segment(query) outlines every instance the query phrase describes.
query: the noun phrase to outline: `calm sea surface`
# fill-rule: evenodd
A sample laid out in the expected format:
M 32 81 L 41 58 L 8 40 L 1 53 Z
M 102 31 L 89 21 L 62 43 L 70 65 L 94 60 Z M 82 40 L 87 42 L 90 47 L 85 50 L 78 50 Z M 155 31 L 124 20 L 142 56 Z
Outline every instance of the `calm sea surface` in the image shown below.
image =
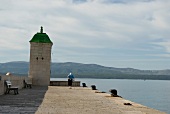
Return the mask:
M 118 91 L 118 95 L 119 95 L 126 99 L 137 103 L 142 104 L 151 108 L 166 112 L 169 114 L 170 114 L 170 81 L 160 80 L 135 80 L 117 79 L 90 79 L 80 78 L 76 78 L 77 81 L 81 81 L 81 83 L 87 83 L 85 84 L 89 87 L 91 87 L 91 85 L 96 85 L 96 88 L 101 91 L 104 91 L 108 93 L 110 89 L 115 89 Z M 51 80 L 63 81 L 67 81 L 67 78 L 51 78 Z

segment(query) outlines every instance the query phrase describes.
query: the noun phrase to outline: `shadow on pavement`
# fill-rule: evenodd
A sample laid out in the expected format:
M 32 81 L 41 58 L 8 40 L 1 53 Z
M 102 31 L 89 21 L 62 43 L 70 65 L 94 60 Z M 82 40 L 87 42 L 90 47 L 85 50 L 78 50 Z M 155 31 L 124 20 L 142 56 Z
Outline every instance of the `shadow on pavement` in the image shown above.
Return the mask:
M 5 113 L 14 114 L 22 114 L 26 113 L 33 114 L 37 111 L 38 108 L 41 104 L 43 100 L 45 94 L 48 89 L 48 87 L 33 86 L 32 89 L 30 89 L 28 88 L 19 90 L 19 94 L 18 95 L 14 95 L 12 90 L 11 93 L 6 95 L 1 95 L 0 98 L 0 114 L 7 114 Z

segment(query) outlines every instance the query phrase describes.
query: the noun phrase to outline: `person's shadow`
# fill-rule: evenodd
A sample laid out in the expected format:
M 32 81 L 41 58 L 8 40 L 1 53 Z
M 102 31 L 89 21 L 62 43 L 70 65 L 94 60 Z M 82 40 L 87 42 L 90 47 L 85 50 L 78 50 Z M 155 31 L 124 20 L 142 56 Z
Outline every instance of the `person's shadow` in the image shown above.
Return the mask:
M 41 104 L 44 98 L 44 96 L 46 92 L 48 89 L 48 87 L 34 86 L 33 85 L 32 89 L 28 88 L 19 90 L 19 94 L 15 95 L 14 95 L 12 90 L 9 94 L 3 95 L 0 96 L 0 114 L 6 114 L 4 113 L 14 114 L 12 113 L 17 114 L 22 114 L 26 113 L 33 114 L 38 110 L 38 108 Z

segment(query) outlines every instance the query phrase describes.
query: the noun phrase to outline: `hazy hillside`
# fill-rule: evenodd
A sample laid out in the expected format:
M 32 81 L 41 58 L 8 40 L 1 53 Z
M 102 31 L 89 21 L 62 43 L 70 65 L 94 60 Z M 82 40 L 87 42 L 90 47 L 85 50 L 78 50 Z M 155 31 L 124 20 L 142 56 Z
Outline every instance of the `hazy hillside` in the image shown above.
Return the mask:
M 125 79 L 166 79 L 170 80 L 170 70 L 141 70 L 130 68 L 121 68 L 107 67 L 95 64 L 85 64 L 68 62 L 66 63 L 52 63 L 51 68 L 51 77 L 65 77 L 71 72 L 78 78 L 106 78 Z M 10 72 L 15 75 L 28 75 L 29 63 L 27 62 L 9 62 L 7 63 L 0 63 L 0 72 L 1 74 L 5 74 L 8 72 Z
M 11 72 L 12 74 L 27 75 L 28 74 L 28 70 L 29 64 L 28 62 L 18 61 L 16 62 L 10 62 L 4 63 L 0 63 L 0 73 L 2 74 L 6 74 L 7 72 Z

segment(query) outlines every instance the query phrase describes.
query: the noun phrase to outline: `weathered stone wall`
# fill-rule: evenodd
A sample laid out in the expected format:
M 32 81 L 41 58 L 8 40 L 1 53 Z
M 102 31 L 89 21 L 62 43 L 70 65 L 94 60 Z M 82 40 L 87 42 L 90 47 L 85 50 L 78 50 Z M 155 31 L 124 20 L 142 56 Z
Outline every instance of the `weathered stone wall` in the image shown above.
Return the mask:
M 23 80 L 27 80 L 29 78 L 26 76 L 14 76 L 12 75 L 8 76 L 4 75 L 6 76 L 0 76 L 1 77 L 0 84 L 0 95 L 4 94 L 4 93 L 6 89 L 5 85 L 4 84 L 5 79 L 6 80 L 10 80 L 13 86 L 17 86 L 20 90 L 21 89 L 24 87 Z
M 51 50 L 52 44 L 48 43 L 39 43 L 31 42 L 30 55 L 30 64 L 29 73 L 29 77 L 31 77 L 33 82 L 33 85 L 48 86 L 50 83 L 50 71 L 51 67 L 50 69 L 51 63 Z
M 50 86 L 68 86 L 68 81 L 50 81 Z M 72 84 L 73 85 L 71 86 L 80 87 L 80 81 L 74 81 Z

